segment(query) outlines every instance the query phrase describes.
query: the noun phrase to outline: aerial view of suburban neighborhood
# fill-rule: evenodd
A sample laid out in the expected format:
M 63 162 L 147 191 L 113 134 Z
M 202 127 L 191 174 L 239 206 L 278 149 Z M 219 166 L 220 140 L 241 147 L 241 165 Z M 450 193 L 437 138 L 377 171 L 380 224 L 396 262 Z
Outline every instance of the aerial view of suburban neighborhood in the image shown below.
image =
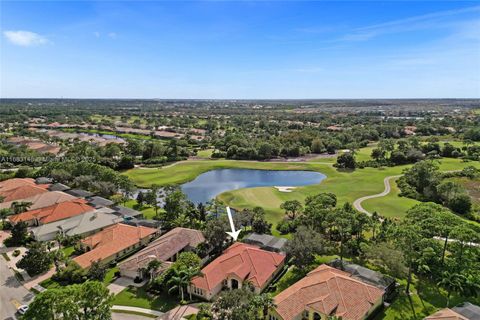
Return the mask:
M 480 1 L 172 1 L 150 0 L 20 1 L 0 0 L 0 320 L 480 320 Z

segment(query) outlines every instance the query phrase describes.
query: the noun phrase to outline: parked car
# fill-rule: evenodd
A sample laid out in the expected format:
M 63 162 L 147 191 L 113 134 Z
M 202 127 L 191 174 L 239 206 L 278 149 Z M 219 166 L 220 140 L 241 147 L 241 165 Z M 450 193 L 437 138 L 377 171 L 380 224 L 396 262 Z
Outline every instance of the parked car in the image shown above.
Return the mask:
M 22 306 L 18 307 L 17 312 L 21 315 L 23 315 L 28 311 L 29 307 L 28 305 L 20 305 Z

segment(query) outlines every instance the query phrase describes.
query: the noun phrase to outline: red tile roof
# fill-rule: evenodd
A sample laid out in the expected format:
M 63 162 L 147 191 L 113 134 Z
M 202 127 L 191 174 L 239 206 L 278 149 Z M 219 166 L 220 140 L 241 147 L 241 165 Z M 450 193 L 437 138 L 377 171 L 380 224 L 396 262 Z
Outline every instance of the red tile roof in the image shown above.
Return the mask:
M 22 221 L 28 221 L 36 219 L 40 221 L 43 224 L 65 219 L 74 216 L 90 211 L 94 211 L 94 208 L 88 205 L 86 200 L 82 199 L 76 199 L 71 201 L 63 202 L 39 209 L 27 211 L 16 215 L 10 216 L 9 220 L 15 223 Z
M 192 284 L 199 288 L 210 290 L 214 288 L 230 275 L 235 275 L 241 279 L 250 281 L 256 287 L 262 288 L 282 263 L 285 259 L 285 256 L 280 254 L 263 250 L 255 246 L 242 243 L 236 242 L 226 250 L 223 254 L 208 265 L 201 271 L 203 275 L 192 279 Z
M 93 235 L 86 238 L 81 241 L 84 245 L 88 246 L 91 250 L 73 259 L 76 262 L 83 268 L 86 268 L 90 266 L 92 262 L 100 260 L 101 261 L 138 243 L 143 239 L 157 232 L 157 229 L 140 226 L 139 227 L 127 225 L 122 223 L 118 223 L 107 228 Z
M 25 185 L 35 185 L 35 180 L 31 178 L 15 178 L 7 180 L 0 182 L 0 192 L 3 191 L 16 188 Z
M 326 265 L 321 265 L 310 273 L 305 277 L 277 295 L 274 299 L 276 306 L 276 310 L 283 320 L 291 320 L 295 318 L 305 310 L 310 308 L 324 315 L 334 315 L 346 320 L 352 320 L 363 319 L 365 315 L 372 307 L 383 295 L 384 291 L 378 288 L 360 281 L 356 279 L 352 278 L 350 274 Z
M 49 192 L 46 188 L 50 185 L 37 185 L 26 184 L 13 188 L 5 190 L 0 189 L 0 196 L 4 197 L 3 202 L 7 202 L 11 201 L 20 200 L 32 197 L 38 194 Z

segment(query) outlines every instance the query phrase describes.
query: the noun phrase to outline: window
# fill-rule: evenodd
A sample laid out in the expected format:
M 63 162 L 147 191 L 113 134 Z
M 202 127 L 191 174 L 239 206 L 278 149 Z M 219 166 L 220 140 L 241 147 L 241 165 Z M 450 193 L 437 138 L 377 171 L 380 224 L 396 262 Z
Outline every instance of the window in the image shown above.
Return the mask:
M 203 296 L 203 290 L 199 288 L 195 287 L 191 287 L 194 289 L 192 289 L 194 294 Z
M 269 316 L 269 320 L 278 320 L 278 318 L 270 314 Z

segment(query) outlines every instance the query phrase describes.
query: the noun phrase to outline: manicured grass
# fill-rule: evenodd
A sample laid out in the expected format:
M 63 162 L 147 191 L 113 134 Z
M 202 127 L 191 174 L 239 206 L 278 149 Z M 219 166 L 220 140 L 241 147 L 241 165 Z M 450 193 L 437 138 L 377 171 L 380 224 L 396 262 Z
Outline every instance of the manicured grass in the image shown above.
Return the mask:
M 210 159 L 212 154 L 214 150 L 215 149 L 207 149 L 205 150 L 199 150 L 197 153 L 197 157 L 204 159 Z
M 114 278 L 114 274 L 119 271 L 119 269 L 118 267 L 114 267 L 107 270 L 103 283 L 106 285 L 108 285 L 113 282 Z
M 378 198 L 369 199 L 362 202 L 362 207 L 370 212 L 378 211 L 383 216 L 391 218 L 397 217 L 398 218 L 403 218 L 406 214 L 407 210 L 420 202 L 416 200 L 404 197 L 399 197 L 400 191 L 395 181 L 392 179 L 390 182 L 391 189 L 390 193 L 386 196 Z
M 115 305 L 120 305 L 136 307 L 157 310 L 163 312 L 170 310 L 179 304 L 179 300 L 176 296 L 172 296 L 164 294 L 157 296 L 153 296 L 146 292 L 144 287 L 137 288 L 137 287 L 130 286 L 115 296 L 113 303 Z
M 389 320 L 412 319 L 419 320 L 437 311 L 438 310 L 446 307 L 446 293 L 433 283 L 429 281 L 415 279 L 411 288 L 411 295 L 407 296 L 404 292 L 406 283 L 405 279 L 398 282 L 402 285 L 398 289 L 398 295 L 390 306 L 378 314 L 375 318 L 375 320 Z M 478 304 L 480 299 L 471 297 L 462 297 L 452 292 L 450 299 L 450 308 L 464 301 L 469 301 L 475 304 Z
M 68 246 L 70 247 L 65 247 L 61 249 L 66 258 L 70 257 L 74 252 L 75 250 L 74 246 Z
M 163 168 L 133 169 L 125 172 L 138 186 L 148 186 L 154 183 L 161 185 L 179 184 L 193 179 L 200 174 L 210 170 L 226 168 L 238 168 L 276 170 L 308 170 L 321 172 L 327 175 L 326 179 L 319 184 L 295 188 L 291 193 L 281 192 L 272 187 L 249 188 L 229 191 L 221 194 L 217 197 L 235 209 L 251 208 L 257 206 L 263 207 L 267 213 L 267 220 L 275 225 L 283 218 L 283 212 L 280 208 L 281 203 L 287 200 L 298 200 L 302 202 L 307 196 L 317 194 L 321 192 L 332 192 L 337 195 L 339 204 L 346 202 L 352 202 L 357 198 L 382 192 L 384 188 L 383 179 L 388 176 L 401 174 L 404 169 L 411 166 L 403 166 L 379 168 L 368 168 L 351 171 L 342 171 L 338 170 L 327 163 L 320 162 L 297 162 L 291 163 L 221 160 L 201 160 L 197 161 L 185 161 Z M 397 197 L 398 190 L 394 185 L 394 193 L 388 196 L 365 202 L 369 211 L 376 211 L 382 215 L 402 217 L 410 206 L 415 204 L 414 200 Z M 460 159 L 445 158 L 441 160 L 440 170 L 458 170 L 470 165 L 480 168 L 480 162 L 464 162 Z
M 253 169 L 276 170 L 314 170 L 315 164 L 307 163 L 289 163 L 267 162 L 248 161 L 228 160 L 194 160 L 179 162 L 168 166 L 156 168 L 138 168 L 125 171 L 124 174 L 131 178 L 139 187 L 148 187 L 153 184 L 166 185 L 170 185 L 179 184 L 190 181 L 202 173 L 216 169 L 234 168 Z
M 136 200 L 132 199 L 128 200 L 125 204 L 126 207 L 134 209 L 141 212 L 145 219 L 152 219 L 156 216 L 155 209 L 151 206 L 143 205 L 141 208 L 138 204 Z M 163 212 L 161 211 L 164 210 L 159 208 L 158 213 Z
M 50 278 L 39 283 L 41 286 L 47 289 L 53 289 L 62 287 L 63 286 L 59 283 Z
M 305 273 L 301 271 L 294 267 L 290 267 L 290 269 L 277 281 L 276 285 L 275 290 L 273 293 L 274 296 L 277 295 L 301 279 L 305 276 Z

